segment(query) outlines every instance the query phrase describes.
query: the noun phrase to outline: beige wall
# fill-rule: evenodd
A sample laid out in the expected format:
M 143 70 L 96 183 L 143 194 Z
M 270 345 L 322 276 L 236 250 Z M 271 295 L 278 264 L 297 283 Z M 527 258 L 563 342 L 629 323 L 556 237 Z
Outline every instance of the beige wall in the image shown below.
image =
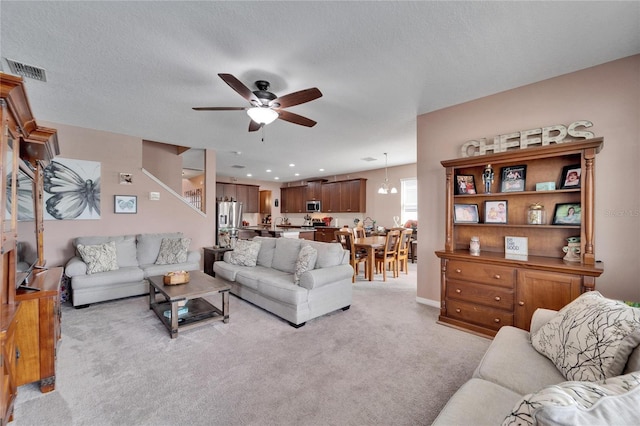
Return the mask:
M 604 147 L 596 159 L 596 195 L 595 230 L 596 258 L 604 262 L 605 273 L 596 281 L 596 289 L 608 297 L 640 301 L 640 190 L 638 186 L 640 179 L 640 55 L 631 57 L 565 75 L 419 116 L 417 123 L 417 147 L 418 161 L 420 242 L 418 252 L 418 301 L 440 301 L 439 263 L 433 251 L 443 248 L 445 231 L 444 206 L 444 170 L 439 161 L 459 157 L 460 145 L 469 140 L 522 130 L 557 124 L 568 124 L 577 120 L 589 120 L 595 125 L 589 130 L 604 138 Z
M 177 155 L 177 147 L 174 145 L 143 140 L 142 145 L 142 167 L 148 171 L 177 193 L 182 194 L 182 157 Z
M 191 248 L 199 248 L 214 245 L 214 213 L 208 216 L 200 213 L 142 172 L 142 140 L 134 137 L 54 123 L 41 122 L 38 124 L 57 129 L 60 146 L 60 157 L 101 162 L 101 220 L 82 220 L 44 221 L 45 231 L 44 237 L 45 257 L 48 266 L 62 266 L 73 254 L 72 239 L 78 236 L 101 235 L 112 235 L 180 231 L 192 239 Z M 136 195 L 138 204 L 137 214 L 114 214 L 114 195 Z M 206 185 L 215 192 L 215 152 L 207 151 L 206 156 L 207 172 L 205 177 Z M 119 172 L 133 173 L 133 185 L 119 185 Z M 215 212 L 215 197 L 206 197 L 206 211 Z M 148 200 L 150 191 L 160 192 L 160 200 L 155 201 Z

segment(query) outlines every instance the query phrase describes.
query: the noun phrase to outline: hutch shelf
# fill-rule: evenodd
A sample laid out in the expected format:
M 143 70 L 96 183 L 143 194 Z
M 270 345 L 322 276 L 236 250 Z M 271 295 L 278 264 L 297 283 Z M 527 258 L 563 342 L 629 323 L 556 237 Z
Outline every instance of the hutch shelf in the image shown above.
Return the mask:
M 532 313 L 538 308 L 560 309 L 584 292 L 595 289 L 595 279 L 603 273 L 603 263 L 596 261 L 594 238 L 594 208 L 595 156 L 603 147 L 603 138 L 592 139 L 450 160 L 440 163 L 446 168 L 446 227 L 445 248 L 435 252 L 441 263 L 441 310 L 438 322 L 486 336 L 492 336 L 505 324 L 529 330 Z M 526 166 L 525 185 L 520 192 L 501 192 L 501 168 Z M 536 183 L 554 182 L 559 189 L 563 171 L 568 166 L 581 168 L 580 184 L 578 188 L 536 191 Z M 580 223 L 559 225 L 553 224 L 555 206 L 560 204 L 579 205 Z M 505 255 L 505 240 L 507 236 L 528 238 L 528 256 L 516 258 Z M 486 202 L 506 201 L 506 223 L 485 223 Z M 478 223 L 456 223 L 454 209 L 456 204 L 476 205 L 478 213 Z M 570 237 L 580 237 L 579 261 L 565 261 L 563 249 Z M 476 193 L 457 194 L 456 188 L 458 175 L 472 176 L 476 184 Z M 546 218 L 542 224 L 529 224 L 527 217 L 530 207 L 536 204 L 544 206 Z M 482 183 L 483 171 L 489 163 L 495 174 L 489 192 L 485 192 Z M 480 243 L 480 255 L 470 254 L 470 239 L 478 236 Z

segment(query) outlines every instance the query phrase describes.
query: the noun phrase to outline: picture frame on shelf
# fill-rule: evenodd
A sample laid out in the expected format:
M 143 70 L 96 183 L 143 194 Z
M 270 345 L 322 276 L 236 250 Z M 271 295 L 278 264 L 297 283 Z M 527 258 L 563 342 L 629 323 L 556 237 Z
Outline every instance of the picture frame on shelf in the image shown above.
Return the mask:
M 496 200 L 494 201 L 485 201 L 484 210 L 485 215 L 484 220 L 485 223 L 489 223 L 504 224 L 508 223 L 507 217 L 508 217 L 507 211 L 508 205 L 508 200 Z
M 479 223 L 478 204 L 454 204 L 454 223 Z
M 567 189 L 580 188 L 581 182 L 581 164 L 576 164 L 563 167 L 563 170 L 560 182 L 560 189 Z
M 554 215 L 552 223 L 554 225 L 581 225 L 581 211 L 582 211 L 580 203 L 560 203 L 555 205 Z
M 123 195 L 114 195 L 114 214 L 137 214 L 137 196 Z
M 465 175 L 459 174 L 461 175 L 456 175 L 456 179 L 455 194 L 458 195 L 476 194 L 477 193 L 475 185 L 475 180 L 474 175 Z
M 502 167 L 501 171 L 501 192 L 521 192 L 525 190 L 526 176 L 526 165 L 519 165 L 515 166 Z

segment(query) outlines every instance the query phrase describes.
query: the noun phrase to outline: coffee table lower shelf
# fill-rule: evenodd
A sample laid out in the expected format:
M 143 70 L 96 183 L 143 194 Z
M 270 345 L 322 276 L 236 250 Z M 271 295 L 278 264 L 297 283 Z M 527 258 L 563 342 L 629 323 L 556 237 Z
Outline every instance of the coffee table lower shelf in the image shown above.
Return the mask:
M 188 309 L 187 313 L 178 316 L 178 330 L 184 330 L 210 322 L 219 321 L 228 322 L 229 316 L 225 316 L 221 310 L 203 298 L 195 298 L 187 301 L 185 305 Z M 172 330 L 171 317 L 166 317 L 163 313 L 167 311 L 171 312 L 171 308 L 172 302 L 166 301 L 152 304 L 151 307 L 161 321 L 172 335 L 177 334 L 177 330 Z

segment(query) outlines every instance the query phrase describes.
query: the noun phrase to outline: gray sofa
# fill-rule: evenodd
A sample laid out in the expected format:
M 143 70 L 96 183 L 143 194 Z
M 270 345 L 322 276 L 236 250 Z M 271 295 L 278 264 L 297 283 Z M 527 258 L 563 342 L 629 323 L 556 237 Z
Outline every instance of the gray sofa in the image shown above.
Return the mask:
M 471 378 L 450 399 L 434 421 L 433 425 L 467 425 L 536 424 L 536 416 L 532 423 L 528 416 L 517 417 L 514 413 L 514 407 L 523 406 L 522 402 L 525 395 L 535 393 L 539 395 L 544 388 L 559 393 L 562 387 L 586 382 L 569 382 L 552 361 L 533 347 L 530 336 L 556 315 L 557 311 L 538 309 L 533 315 L 530 332 L 506 325 L 500 329 Z M 640 347 L 636 347 L 629 357 L 623 373 L 626 381 L 640 381 Z M 612 424 L 610 419 L 604 420 L 588 416 L 595 414 L 589 410 L 578 410 L 578 413 L 587 417 L 567 422 L 552 420 L 552 424 Z M 628 418 L 618 408 L 615 424 L 629 424 Z M 640 386 L 632 396 L 636 404 L 640 397 Z M 569 412 L 569 407 L 552 407 L 564 411 L 565 416 Z M 552 397 L 551 405 L 562 401 L 562 397 L 554 402 Z M 604 405 L 600 404 L 598 409 L 603 409 Z
M 264 309 L 284 319 L 296 328 L 302 326 L 309 320 L 339 309 L 348 310 L 352 301 L 352 280 L 353 270 L 349 263 L 349 254 L 339 243 L 325 243 L 293 238 L 256 237 L 251 241 L 261 243 L 255 266 L 245 266 L 232 263 L 233 252 L 225 253 L 223 261 L 215 262 L 213 268 L 217 278 L 222 278 L 231 284 L 231 293 Z M 304 246 L 310 246 L 317 250 L 317 258 L 312 269 L 300 274 L 299 283 L 295 283 L 294 274 L 299 253 Z
M 150 276 L 164 275 L 169 272 L 179 270 L 191 271 L 200 269 L 200 251 L 188 251 L 186 262 L 167 264 L 156 264 L 163 238 L 184 238 L 181 232 L 176 233 L 164 233 L 131 235 L 78 237 L 72 241 L 77 254 L 68 261 L 65 267 L 65 275 L 71 278 L 71 292 L 73 307 L 84 307 L 90 304 L 125 297 L 148 294 L 148 283 L 145 279 Z M 77 250 L 78 245 L 89 246 L 100 245 L 111 242 L 115 242 L 117 269 L 102 272 L 88 273 L 88 265 L 83 260 Z

